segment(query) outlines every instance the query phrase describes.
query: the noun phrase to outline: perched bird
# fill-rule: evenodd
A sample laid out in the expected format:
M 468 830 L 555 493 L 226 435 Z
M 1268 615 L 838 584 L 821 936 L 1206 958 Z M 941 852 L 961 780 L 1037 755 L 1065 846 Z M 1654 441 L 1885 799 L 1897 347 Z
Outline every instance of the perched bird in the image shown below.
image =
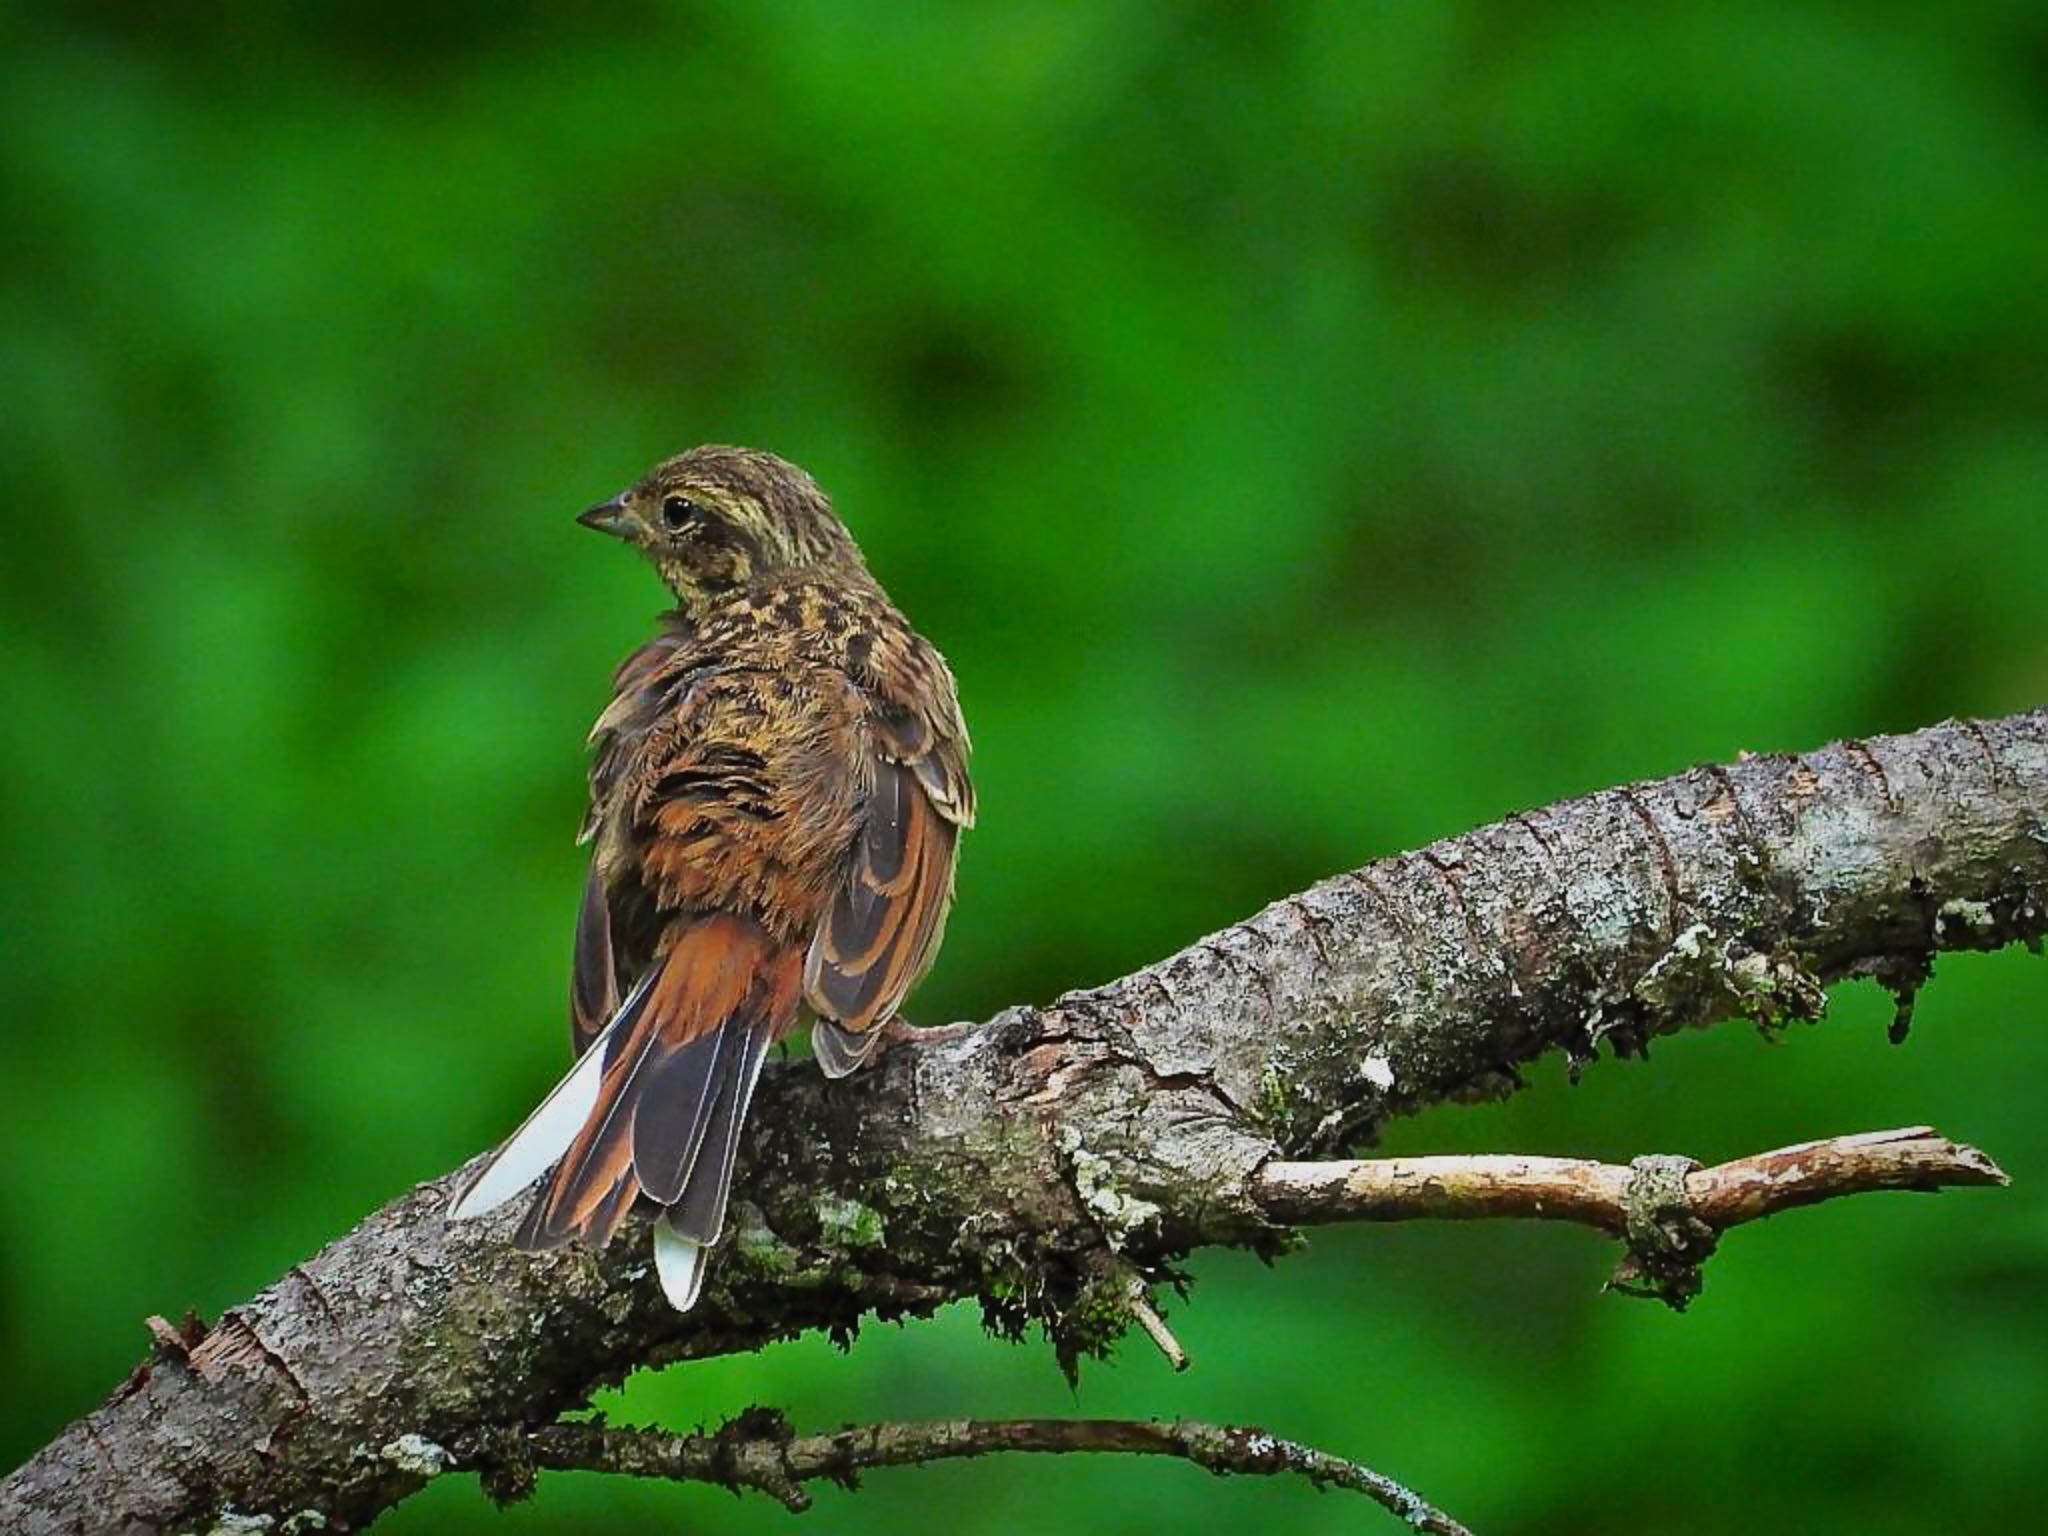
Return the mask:
M 570 1018 L 576 1065 L 454 1198 L 452 1216 L 480 1215 L 517 1195 L 553 1165 L 515 1240 L 525 1250 L 607 1242 L 641 1195 L 664 1207 L 654 1229 L 658 1276 L 672 1304 L 687 1311 L 703 1284 L 703 1251 L 721 1235 L 740 1131 L 767 1050 L 811 1013 L 819 1065 L 840 1077 L 868 1060 L 937 950 L 951 898 L 958 836 L 974 819 L 966 730 L 948 665 L 892 605 L 824 494 L 804 471 L 765 452 L 706 445 L 661 463 L 627 491 L 582 513 L 578 522 L 629 541 L 651 560 L 678 605 L 615 672 L 612 700 L 591 731 L 590 803 L 580 836 L 594 849 L 573 944 Z

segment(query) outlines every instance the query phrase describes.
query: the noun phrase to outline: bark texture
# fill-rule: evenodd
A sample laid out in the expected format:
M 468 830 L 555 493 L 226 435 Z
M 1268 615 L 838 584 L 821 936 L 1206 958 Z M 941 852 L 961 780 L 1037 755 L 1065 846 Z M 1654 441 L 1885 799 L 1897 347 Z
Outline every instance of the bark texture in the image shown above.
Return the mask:
M 1101 1347 L 1128 1325 L 1132 1277 L 1158 1278 L 1198 1245 L 1278 1243 L 1254 1177 L 1268 1160 L 1327 1156 L 1366 1139 L 1387 1118 L 1515 1086 L 1517 1066 L 1547 1052 L 1636 1054 L 1653 1035 L 1741 1015 L 1768 1024 L 1820 1014 L 1828 982 L 1870 975 L 1895 991 L 1900 1034 L 1937 951 L 2036 942 L 2048 925 L 2048 710 L 1691 771 L 1554 805 L 1329 880 L 1115 983 L 1004 1012 L 955 1040 L 892 1050 L 876 1070 L 830 1085 L 806 1062 L 771 1070 L 757 1098 L 731 1226 L 699 1310 L 681 1319 L 659 1301 L 639 1221 L 603 1253 L 516 1254 L 505 1243 L 517 1214 L 454 1226 L 441 1219 L 450 1178 L 420 1185 L 218 1322 L 161 1332 L 153 1354 L 112 1397 L 0 1484 L 0 1529 L 25 1536 L 104 1530 L 314 1530 L 358 1527 L 450 1465 L 490 1468 L 497 1448 L 643 1364 L 744 1349 L 815 1326 L 850 1331 L 864 1314 L 919 1314 L 973 1296 L 1000 1329 L 1043 1324 L 1066 1360 Z

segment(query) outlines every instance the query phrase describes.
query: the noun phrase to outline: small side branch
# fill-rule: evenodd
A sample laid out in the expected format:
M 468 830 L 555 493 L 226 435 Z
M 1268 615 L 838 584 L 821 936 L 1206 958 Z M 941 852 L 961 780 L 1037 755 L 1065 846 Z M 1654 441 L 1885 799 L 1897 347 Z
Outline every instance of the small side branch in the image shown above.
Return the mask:
M 1142 1281 L 1134 1278 L 1129 1287 L 1128 1302 L 1132 1316 L 1176 1373 L 1185 1371 L 1190 1363 L 1187 1353 L 1159 1313 L 1151 1304 Z
M 1220 1475 L 1297 1475 L 1320 1487 L 1339 1487 L 1365 1495 L 1414 1529 L 1442 1536 L 1472 1536 L 1467 1527 L 1394 1480 L 1355 1463 L 1257 1429 L 1196 1422 L 1083 1419 L 954 1420 L 861 1426 L 821 1435 L 797 1437 L 780 1413 L 756 1408 L 712 1434 L 678 1435 L 656 1429 L 611 1427 L 597 1422 L 558 1423 L 531 1432 L 523 1451 L 532 1469 L 595 1471 L 764 1491 L 799 1513 L 812 1503 L 803 1485 L 824 1478 L 852 1488 L 863 1471 L 1009 1453 L 1104 1453 L 1178 1458 Z
M 1688 1179 L 1690 1198 L 1701 1217 L 1718 1230 L 1838 1196 L 1882 1190 L 1936 1192 L 1946 1187 L 2005 1186 L 2011 1180 L 1992 1158 L 1975 1147 L 1947 1140 L 1930 1127 L 1921 1126 L 1807 1142 L 1700 1170 Z
M 2007 1184 L 2009 1178 L 1987 1154 L 1920 1126 L 1811 1141 L 1704 1168 L 1684 1158 L 1643 1157 L 1626 1166 L 1574 1159 L 1528 1156 L 1439 1156 L 1265 1164 L 1253 1178 L 1253 1196 L 1271 1219 L 1286 1226 L 1361 1221 L 1518 1217 L 1576 1222 L 1627 1239 L 1631 1252 L 1614 1279 L 1617 1288 L 1649 1293 L 1681 1308 L 1698 1290 L 1697 1268 L 1726 1229 L 1782 1211 L 1848 1195 L 1884 1190 L 1938 1191 L 1942 1188 Z
M 1627 1196 L 1639 1168 L 1577 1159 L 1512 1155 L 1449 1155 L 1337 1161 L 1267 1163 L 1254 1178 L 1254 1195 L 1271 1220 L 1293 1226 L 1339 1222 L 1517 1217 L 1578 1222 L 1618 1235 L 1627 1227 Z M 1830 1198 L 1882 1190 L 1936 1191 L 1947 1187 L 2007 1184 L 2009 1178 L 1987 1154 L 1920 1126 L 1811 1141 L 1688 1172 L 1684 1190 L 1693 1213 L 1717 1231 Z

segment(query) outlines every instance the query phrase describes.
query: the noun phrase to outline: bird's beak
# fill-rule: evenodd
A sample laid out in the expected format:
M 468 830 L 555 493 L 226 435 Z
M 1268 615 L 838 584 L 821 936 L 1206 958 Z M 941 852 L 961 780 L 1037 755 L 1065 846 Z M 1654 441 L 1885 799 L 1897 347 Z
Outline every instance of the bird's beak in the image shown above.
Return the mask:
M 589 508 L 578 515 L 576 521 L 583 526 L 621 538 L 629 536 L 630 514 L 627 506 L 625 494 L 621 494 Z

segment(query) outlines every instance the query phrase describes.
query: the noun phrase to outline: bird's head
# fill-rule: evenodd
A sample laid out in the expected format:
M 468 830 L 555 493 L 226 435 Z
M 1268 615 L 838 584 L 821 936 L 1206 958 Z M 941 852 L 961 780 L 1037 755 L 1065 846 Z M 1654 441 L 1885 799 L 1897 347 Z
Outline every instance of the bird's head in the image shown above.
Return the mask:
M 860 553 L 819 487 L 804 470 L 764 451 L 707 444 L 658 464 L 630 488 L 580 514 L 578 522 L 629 541 L 644 552 L 685 611 L 698 612 L 725 595 L 767 579 L 795 576 L 843 581 L 866 573 Z

